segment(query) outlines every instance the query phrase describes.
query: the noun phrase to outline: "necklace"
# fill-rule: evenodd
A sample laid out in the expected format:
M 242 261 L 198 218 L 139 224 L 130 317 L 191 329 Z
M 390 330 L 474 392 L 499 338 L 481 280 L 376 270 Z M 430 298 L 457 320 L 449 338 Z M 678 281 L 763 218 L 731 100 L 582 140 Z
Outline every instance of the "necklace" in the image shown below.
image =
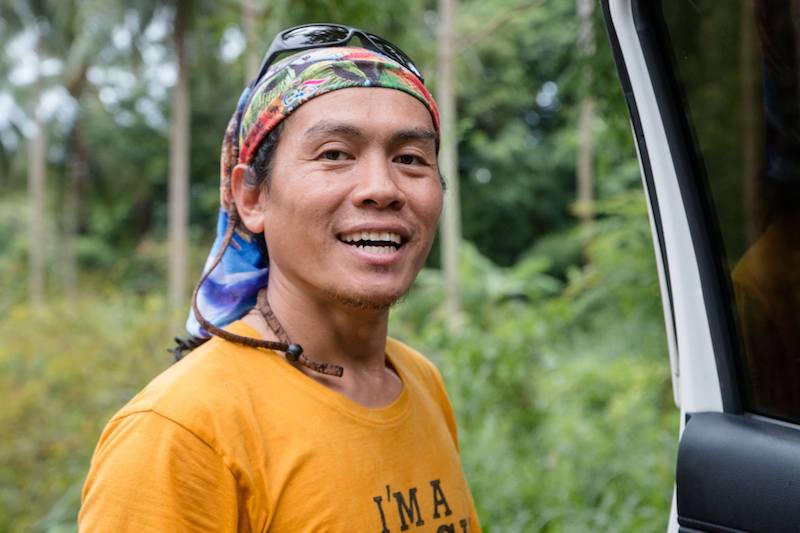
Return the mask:
M 301 345 L 291 342 L 285 330 L 270 306 L 267 297 L 267 288 L 265 287 L 259 291 L 257 299 L 256 308 L 261 314 L 268 326 L 285 347 L 280 350 L 285 352 L 287 360 L 293 363 L 298 363 L 318 373 L 339 377 L 343 375 L 344 370 L 342 366 L 325 363 L 319 363 L 310 359 L 303 353 L 303 349 Z

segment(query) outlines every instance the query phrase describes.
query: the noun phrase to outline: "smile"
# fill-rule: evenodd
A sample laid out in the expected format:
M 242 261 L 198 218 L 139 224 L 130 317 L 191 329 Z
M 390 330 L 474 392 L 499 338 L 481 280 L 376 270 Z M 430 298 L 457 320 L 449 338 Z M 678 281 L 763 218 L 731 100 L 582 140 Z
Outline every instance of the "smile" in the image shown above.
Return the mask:
M 383 232 L 359 231 L 354 233 L 341 234 L 338 236 L 339 240 L 349 245 L 354 246 L 368 253 L 379 254 L 391 254 L 400 248 L 404 244 L 404 240 L 400 234 L 393 232 Z

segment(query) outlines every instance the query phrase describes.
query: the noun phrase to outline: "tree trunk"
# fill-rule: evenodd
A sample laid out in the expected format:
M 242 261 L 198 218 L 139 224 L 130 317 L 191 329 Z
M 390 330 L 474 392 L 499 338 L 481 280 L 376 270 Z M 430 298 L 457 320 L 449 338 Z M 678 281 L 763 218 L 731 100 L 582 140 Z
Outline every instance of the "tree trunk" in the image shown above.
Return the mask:
M 75 244 L 79 230 L 80 220 L 81 196 L 88 173 L 88 150 L 83 139 L 82 122 L 79 114 L 72 128 L 71 143 L 68 170 L 68 180 L 64 195 L 63 213 L 62 258 L 61 270 L 64 295 L 71 301 L 77 296 L 77 259 L 75 249 Z
M 40 108 L 40 99 L 41 93 L 40 84 L 37 80 L 33 101 L 35 132 L 30 144 L 28 169 L 29 233 L 29 300 L 32 307 L 42 306 L 44 299 L 46 239 L 45 235 L 46 219 L 45 192 L 46 182 L 46 136 L 44 124 Z
M 256 52 L 262 54 L 266 52 L 266 47 L 277 34 L 280 31 L 286 26 L 286 21 L 290 18 L 289 14 L 292 4 L 291 0 L 262 0 L 261 19 L 263 22 L 261 29 L 261 33 L 267 37 L 261 41 L 257 40 L 260 44 L 256 48 Z
M 169 271 L 168 284 L 169 306 L 173 312 L 185 306 L 188 256 L 188 239 L 189 163 L 190 129 L 190 99 L 186 45 L 189 0 L 177 0 L 176 5 L 174 33 L 174 40 L 177 68 L 177 79 L 172 98 L 172 110 L 170 144 L 170 165 L 168 201 L 169 252 Z
M 594 99 L 590 96 L 586 96 L 581 100 L 578 128 L 578 149 L 576 169 L 576 213 L 582 225 L 587 226 L 591 224 L 593 220 L 594 176 L 593 164 L 594 160 L 594 147 L 592 129 L 594 118 Z
M 445 195 L 443 217 L 441 223 L 441 253 L 445 282 L 445 303 L 453 325 L 457 320 L 461 310 L 460 295 L 460 286 L 458 274 L 461 233 L 459 187 L 456 128 L 456 109 L 455 94 L 453 82 L 455 53 L 453 29 L 453 23 L 456 7 L 456 0 L 439 0 L 438 87 L 437 96 L 441 114 L 441 135 L 440 154 L 441 170 L 448 185 L 448 190 Z
M 593 76 L 590 60 L 594 53 L 593 8 L 593 0 L 577 0 L 577 10 L 579 19 L 578 50 L 582 58 L 587 90 L 580 104 L 578 127 L 578 145 L 576 167 L 576 206 L 575 211 L 582 225 L 589 226 L 593 220 L 594 180 L 594 147 L 592 129 L 594 118 L 594 100 L 591 94 L 591 83 Z
M 257 11 L 255 5 L 254 0 L 242 0 L 241 12 L 242 16 L 242 23 L 246 40 L 245 57 L 245 83 L 250 83 L 257 74 L 259 65 L 258 38 L 256 30 L 256 17 Z

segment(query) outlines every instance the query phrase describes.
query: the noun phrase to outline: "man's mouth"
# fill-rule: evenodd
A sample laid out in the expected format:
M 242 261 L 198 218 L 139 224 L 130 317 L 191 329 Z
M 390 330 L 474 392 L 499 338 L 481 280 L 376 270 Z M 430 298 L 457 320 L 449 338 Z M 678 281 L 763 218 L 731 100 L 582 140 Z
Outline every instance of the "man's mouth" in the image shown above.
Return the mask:
M 383 254 L 387 254 L 392 253 L 404 245 L 404 240 L 400 234 L 392 232 L 382 232 L 361 231 L 338 235 L 339 240 L 349 245 L 358 247 L 368 253 Z

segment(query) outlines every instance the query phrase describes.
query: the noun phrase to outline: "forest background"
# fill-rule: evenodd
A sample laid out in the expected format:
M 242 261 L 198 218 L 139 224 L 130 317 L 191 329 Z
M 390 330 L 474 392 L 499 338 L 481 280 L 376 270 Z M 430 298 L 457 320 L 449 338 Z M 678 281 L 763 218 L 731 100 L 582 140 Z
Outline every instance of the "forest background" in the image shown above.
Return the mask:
M 459 417 L 463 461 L 485 531 L 663 531 L 670 510 L 679 413 L 673 403 L 652 243 L 627 115 L 598 11 L 593 0 L 419 0 L 372 2 L 361 0 L 117 0 L 0 0 L 0 399 L 0 531 L 74 531 L 81 487 L 98 434 L 109 417 L 172 360 L 166 349 L 181 332 L 191 290 L 212 240 L 218 202 L 218 161 L 222 133 L 239 94 L 275 33 L 281 28 L 310 21 L 340 22 L 370 30 L 395 42 L 419 63 L 440 103 L 452 95 L 455 106 L 445 106 L 443 152 L 451 223 L 408 297 L 394 310 L 390 332 L 429 355 L 440 366 Z

